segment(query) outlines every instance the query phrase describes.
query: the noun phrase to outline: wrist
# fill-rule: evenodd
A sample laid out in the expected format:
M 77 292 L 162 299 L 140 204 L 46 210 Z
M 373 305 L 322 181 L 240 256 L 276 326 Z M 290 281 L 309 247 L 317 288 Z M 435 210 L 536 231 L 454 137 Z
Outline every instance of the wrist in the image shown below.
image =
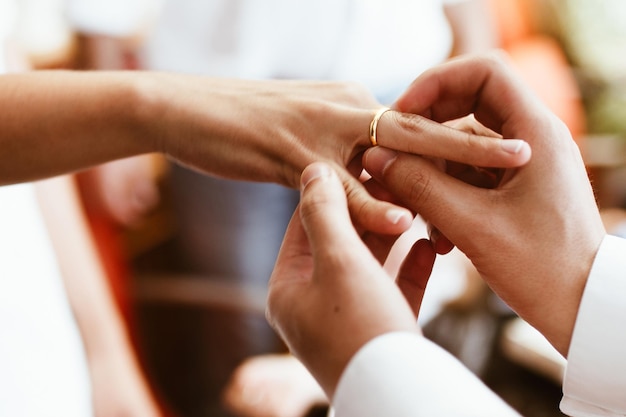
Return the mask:
M 543 293 L 548 297 L 543 298 L 546 308 L 535 310 L 540 314 L 528 321 L 532 324 L 544 335 L 560 354 L 567 358 L 569 349 L 581 302 L 592 267 L 601 241 L 595 246 L 590 238 L 589 247 L 585 254 L 567 258 L 571 267 L 560 269 L 560 279 L 554 282 L 558 285 L 553 288 L 546 286 Z M 561 265 L 567 265 L 566 261 Z
M 163 83 L 159 81 L 160 74 L 144 72 L 126 72 L 125 82 L 121 84 L 123 97 L 121 102 L 125 103 L 127 109 L 126 128 L 132 140 L 140 150 L 137 154 L 157 152 L 166 153 L 171 146 L 166 140 L 168 127 L 167 122 L 167 98 L 164 92 Z

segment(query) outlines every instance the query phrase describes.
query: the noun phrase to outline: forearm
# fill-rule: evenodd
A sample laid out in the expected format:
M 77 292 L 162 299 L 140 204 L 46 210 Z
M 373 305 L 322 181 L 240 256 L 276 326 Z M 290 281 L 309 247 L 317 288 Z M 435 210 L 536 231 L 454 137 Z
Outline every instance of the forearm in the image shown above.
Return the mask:
M 92 386 L 92 395 L 96 416 L 122 415 L 151 417 L 161 415 L 139 364 L 125 326 L 112 294 L 103 265 L 98 254 L 84 214 L 76 185 L 71 177 L 65 176 L 37 183 L 38 196 L 61 269 L 67 295 L 81 334 L 87 355 Z
M 126 73 L 84 73 L 64 71 L 38 71 L 29 73 L 4 75 L 0 77 L 0 150 L 0 185 L 37 179 L 77 170 L 106 161 L 147 152 L 154 149 L 154 145 L 142 130 L 140 119 L 143 98 L 136 76 Z
M 345 165 L 356 155 L 355 142 L 367 143 L 366 128 L 371 108 L 376 106 L 364 92 L 345 84 L 331 83 L 234 80 L 151 72 L 122 72 L 37 71 L 29 73 L 0 76 L 0 150 L 0 185 L 33 180 L 71 172 L 112 160 L 144 153 L 158 151 L 210 174 L 236 179 L 281 183 L 294 187 L 298 184 L 300 171 L 315 158 L 334 159 Z M 362 122 L 355 124 L 353 108 L 359 108 L 365 106 L 357 116 Z M 358 126 L 360 135 L 353 134 L 354 126 Z M 338 128 L 347 125 L 348 130 Z
M 65 289 L 76 320 L 90 361 L 96 360 L 103 356 L 117 355 L 130 348 L 125 328 L 109 287 L 105 271 L 89 231 L 89 226 L 82 209 L 76 185 L 70 176 L 64 176 L 37 183 L 37 194 L 62 273 Z

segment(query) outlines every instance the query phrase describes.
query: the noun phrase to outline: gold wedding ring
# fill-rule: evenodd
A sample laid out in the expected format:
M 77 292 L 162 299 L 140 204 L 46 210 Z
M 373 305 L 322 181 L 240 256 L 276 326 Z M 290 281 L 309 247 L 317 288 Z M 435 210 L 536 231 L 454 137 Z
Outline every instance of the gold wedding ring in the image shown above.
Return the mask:
M 377 131 L 378 123 L 384 113 L 392 109 L 388 107 L 383 107 L 378 110 L 374 116 L 370 124 L 369 135 L 372 146 L 378 146 L 377 135 Z

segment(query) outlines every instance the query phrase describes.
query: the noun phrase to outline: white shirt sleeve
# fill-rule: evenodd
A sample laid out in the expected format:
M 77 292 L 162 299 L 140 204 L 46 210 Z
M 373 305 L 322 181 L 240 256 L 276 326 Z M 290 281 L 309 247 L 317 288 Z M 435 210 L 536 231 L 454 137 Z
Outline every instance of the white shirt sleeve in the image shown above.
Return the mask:
M 595 260 L 582 298 L 570 346 L 564 384 L 564 396 L 561 403 L 561 410 L 567 415 L 588 417 L 603 416 L 626 416 L 626 240 L 612 236 L 607 236 L 602 243 Z
M 475 376 L 455 358 L 441 348 L 418 334 L 408 333 L 388 333 L 372 340 L 359 350 L 348 365 L 339 382 L 333 402 L 336 417 L 378 417 L 382 416 L 407 417 L 448 417 L 452 416 L 461 417 L 477 416 L 484 417 L 510 417 L 519 415 L 491 391 Z

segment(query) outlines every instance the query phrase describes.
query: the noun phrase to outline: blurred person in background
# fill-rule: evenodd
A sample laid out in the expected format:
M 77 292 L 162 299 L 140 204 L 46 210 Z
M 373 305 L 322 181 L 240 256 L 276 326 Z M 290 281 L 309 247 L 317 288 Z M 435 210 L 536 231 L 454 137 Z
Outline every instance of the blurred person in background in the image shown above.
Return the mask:
M 315 79 L 356 81 L 365 84 L 382 103 L 389 103 L 422 71 L 454 54 L 483 51 L 499 44 L 483 0 L 455 1 L 330 1 L 315 2 L 265 1 L 116 1 L 104 3 L 84 0 L 70 0 L 68 14 L 73 25 L 85 35 L 91 69 L 148 69 L 250 79 Z M 169 187 L 178 229 L 172 247 L 181 255 L 181 272 L 238 287 L 240 292 L 250 289 L 264 292 L 285 228 L 299 198 L 297 193 L 275 185 L 237 182 L 205 177 L 174 164 L 169 172 Z M 221 405 L 221 392 L 237 365 L 250 356 L 282 349 L 261 315 L 209 307 L 197 315 L 179 314 L 170 326 L 180 327 L 175 322 L 189 318 L 199 323 L 193 332 L 163 328 L 150 335 L 157 345 L 166 332 L 178 340 L 176 347 L 151 354 L 159 383 L 189 415 L 226 415 Z M 239 369 L 225 396 L 230 408 L 241 415 L 301 415 L 324 398 L 309 374 L 289 356 L 257 357 Z M 464 267 L 461 261 L 442 266 L 442 281 L 434 287 L 424 306 L 424 321 L 434 316 L 444 301 L 462 292 Z M 418 221 L 407 242 L 427 233 L 424 224 Z M 128 201 L 113 194 L 109 210 L 115 212 Z M 108 168 L 109 174 L 96 174 L 101 178 L 116 176 L 116 162 Z M 174 365 L 158 366 L 175 360 L 177 371 L 165 371 Z M 291 387 L 290 403 L 281 387 Z
M 0 416 L 45 416 L 62 415 L 70 417 L 93 416 L 87 355 L 64 288 L 62 273 L 44 220 L 36 186 L 32 183 L 0 187 Z M 21 51 L 21 47 L 16 34 L 22 11 L 17 1 L 0 0 L 0 75 L 10 71 L 22 71 L 29 67 Z
M 74 176 L 69 175 L 45 181 L 2 188 L 2 238 L 12 245 L 10 252 L 2 243 L 3 268 L 0 272 L 4 297 L 14 299 L 13 303 L 0 302 L 0 320 L 12 320 L 21 337 L 10 337 L 4 332 L 2 358 L 10 358 L 12 366 L 1 366 L 2 373 L 13 381 L 0 387 L 0 414 L 19 416 L 72 415 L 104 417 L 118 415 L 156 416 L 159 410 L 143 375 L 109 282 L 109 271 L 87 218 L 79 188 Z M 0 52 L 0 65 L 6 65 L 10 72 L 70 67 L 74 58 L 75 40 L 64 18 L 64 2 L 55 0 L 3 0 L 0 9 L 1 47 L 8 45 L 8 53 Z M 119 184 L 130 182 L 131 175 L 118 168 Z M 127 224 L 138 220 L 136 216 L 123 218 Z M 123 196 L 129 200 L 126 206 L 134 207 L 132 196 Z M 67 302 L 72 313 L 64 315 Z M 134 161 L 132 168 L 136 171 L 141 165 Z M 39 369 L 35 375 L 27 369 Z M 76 344 L 76 330 L 81 338 Z M 38 400 L 24 400 L 24 396 Z

